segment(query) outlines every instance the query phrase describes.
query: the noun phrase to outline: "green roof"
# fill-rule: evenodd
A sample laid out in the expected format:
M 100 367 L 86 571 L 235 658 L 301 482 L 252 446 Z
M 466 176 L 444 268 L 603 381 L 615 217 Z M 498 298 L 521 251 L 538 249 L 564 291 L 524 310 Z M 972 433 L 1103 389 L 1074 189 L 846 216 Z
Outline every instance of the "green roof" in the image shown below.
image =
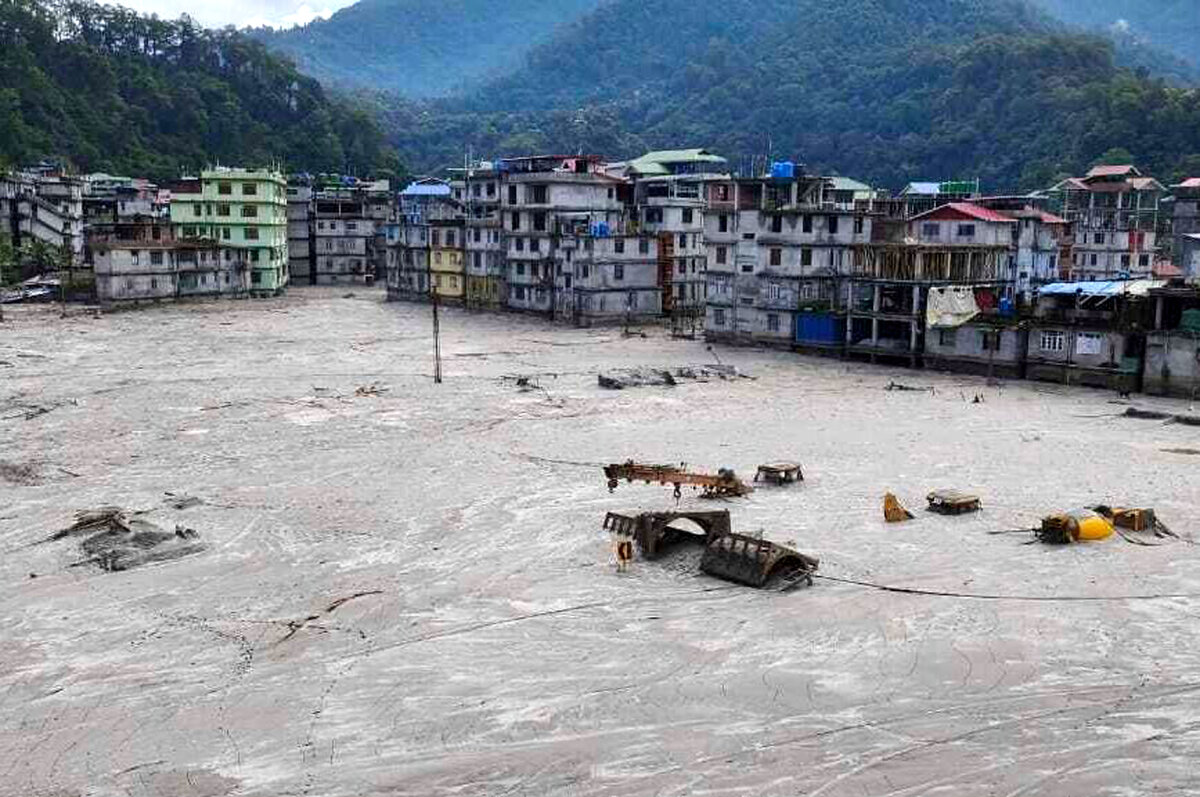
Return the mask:
M 692 163 L 714 163 L 723 164 L 727 162 L 724 158 L 713 154 L 703 149 L 690 149 L 654 151 L 645 154 L 629 163 L 629 168 L 641 175 L 668 175 L 671 171 L 663 164 Z
M 833 189 L 837 191 L 843 191 L 864 192 L 872 190 L 870 186 L 854 179 L 845 177 L 830 177 L 833 185 Z

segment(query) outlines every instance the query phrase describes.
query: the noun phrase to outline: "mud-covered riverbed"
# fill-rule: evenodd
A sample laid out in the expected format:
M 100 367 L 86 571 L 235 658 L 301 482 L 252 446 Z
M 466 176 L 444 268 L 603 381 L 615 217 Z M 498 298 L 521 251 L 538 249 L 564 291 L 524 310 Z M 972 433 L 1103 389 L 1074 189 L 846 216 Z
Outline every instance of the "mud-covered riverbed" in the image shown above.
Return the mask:
M 1200 550 L 1182 541 L 1147 548 L 1119 539 L 1056 549 L 986 532 L 1032 526 L 1041 515 L 1090 503 L 1149 505 L 1181 536 L 1200 531 L 1199 428 L 1122 418 L 1111 393 L 896 370 L 749 350 L 706 351 L 704 343 L 555 328 L 536 319 L 445 311 L 445 384 L 433 385 L 428 307 L 384 303 L 379 291 L 303 289 L 277 300 L 163 308 L 61 321 L 50 308 L 7 308 L 0 349 L 0 793 L 18 795 L 955 795 L 1133 795 L 1200 791 Z M 820 557 L 822 575 L 982 597 L 905 596 L 827 580 L 788 594 L 758 593 L 699 576 L 690 553 L 616 574 L 601 523 L 606 512 L 672 508 L 671 489 L 623 484 L 610 496 L 597 464 L 628 459 L 733 469 L 749 478 L 760 462 L 801 461 L 806 482 L 730 503 L 734 526 Z M 43 542 L 83 510 L 111 504 L 165 528 L 195 529 L 202 551 L 117 572 L 82 565 L 75 542 Z M 608 391 L 596 384 L 602 370 L 706 365 L 717 359 L 752 377 Z M 922 496 L 939 487 L 980 493 L 985 510 L 958 518 L 925 514 Z M 880 498 L 890 489 L 918 516 L 908 525 L 884 525 Z M 1186 413 L 1186 403 L 1138 399 L 1138 406 Z M 885 391 L 892 380 L 935 391 Z

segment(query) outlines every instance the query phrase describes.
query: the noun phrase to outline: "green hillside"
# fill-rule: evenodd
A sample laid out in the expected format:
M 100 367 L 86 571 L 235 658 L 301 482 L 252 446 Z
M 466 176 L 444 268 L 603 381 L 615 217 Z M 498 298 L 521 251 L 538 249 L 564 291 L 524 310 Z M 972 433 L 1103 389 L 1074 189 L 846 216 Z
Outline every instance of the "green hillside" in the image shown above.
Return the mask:
M 811 0 L 616 0 L 576 23 L 533 52 L 520 69 L 459 100 L 428 103 L 380 102 L 387 124 L 407 160 L 427 166 L 458 161 L 468 143 L 476 153 L 501 155 L 534 150 L 592 150 L 621 158 L 651 147 L 708 146 L 734 161 L 753 155 L 796 159 L 812 168 L 850 174 L 894 187 L 917 178 L 981 178 L 992 190 L 1045 186 L 1058 175 L 1078 171 L 1113 147 L 1126 147 L 1147 167 L 1169 176 L 1200 150 L 1200 106 L 1196 94 L 1117 66 L 1112 42 L 1067 32 L 1062 25 L 1024 3 L 981 0 L 868 0 L 850 5 Z M 669 28 L 671 47 L 661 46 Z
M 1143 41 L 1187 59 L 1194 66 L 1200 66 L 1200 4 L 1193 0 L 1035 0 L 1063 20 L 1085 27 L 1115 31 L 1120 39 L 1131 38 L 1136 41 Z
M 255 41 L 233 31 L 206 31 L 185 19 L 175 22 L 143 17 L 128 10 L 81 1 L 7 0 L 0 2 L 0 161 L 18 164 L 58 157 L 81 169 L 169 178 L 207 163 L 264 164 L 274 161 L 294 168 L 363 171 L 396 167 L 395 155 L 389 155 L 379 126 L 369 112 L 326 94 L 320 85 Z
M 334 14 L 330 19 L 283 31 L 260 29 L 248 32 L 273 49 L 291 57 L 303 71 L 329 83 L 345 86 L 379 88 L 415 97 L 435 96 L 458 90 L 519 66 L 524 55 L 559 30 L 598 6 L 602 0 L 388 0 L 363 0 Z

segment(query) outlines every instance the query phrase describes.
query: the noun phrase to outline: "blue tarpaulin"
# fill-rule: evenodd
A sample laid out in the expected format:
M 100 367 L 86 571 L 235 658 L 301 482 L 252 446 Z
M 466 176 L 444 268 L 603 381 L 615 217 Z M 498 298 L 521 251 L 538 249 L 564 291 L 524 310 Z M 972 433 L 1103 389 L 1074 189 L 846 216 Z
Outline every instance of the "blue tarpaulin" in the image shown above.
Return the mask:
M 1038 288 L 1039 295 L 1070 295 L 1097 296 L 1114 296 L 1127 295 L 1143 296 L 1151 289 L 1166 285 L 1164 281 L 1142 279 L 1134 280 L 1070 282 L 1052 283 Z

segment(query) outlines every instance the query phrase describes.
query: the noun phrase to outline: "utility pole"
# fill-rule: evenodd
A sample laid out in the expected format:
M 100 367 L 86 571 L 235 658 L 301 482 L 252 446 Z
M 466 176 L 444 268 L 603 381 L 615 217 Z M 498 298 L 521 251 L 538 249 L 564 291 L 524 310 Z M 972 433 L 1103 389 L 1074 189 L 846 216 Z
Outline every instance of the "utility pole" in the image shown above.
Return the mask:
M 434 347 L 434 380 L 435 384 L 442 384 L 442 366 L 441 361 L 440 338 L 439 299 L 439 295 L 436 289 L 432 289 L 432 315 Z

